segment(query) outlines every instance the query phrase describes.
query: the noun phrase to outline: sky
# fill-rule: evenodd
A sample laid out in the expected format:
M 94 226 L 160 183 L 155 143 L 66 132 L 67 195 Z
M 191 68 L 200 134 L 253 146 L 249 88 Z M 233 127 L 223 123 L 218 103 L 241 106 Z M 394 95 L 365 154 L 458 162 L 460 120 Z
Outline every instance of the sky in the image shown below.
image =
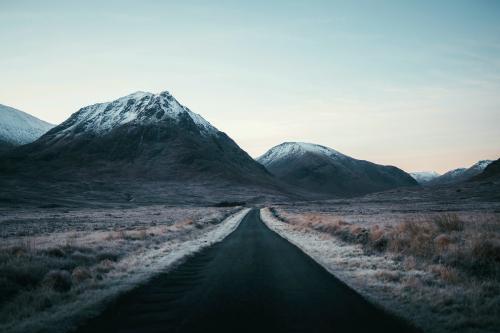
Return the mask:
M 167 89 L 181 102 L 230 136 L 254 158 L 271 147 L 286 141 L 304 141 L 325 145 L 356 158 L 397 166 L 407 171 L 434 170 L 440 172 L 472 164 L 481 159 L 497 159 L 500 154 L 500 1 L 491 0 L 391 1 L 122 1 L 44 1 L 0 0 L 0 102 L 56 124 L 86 105 L 112 100 L 136 91 L 162 92 Z

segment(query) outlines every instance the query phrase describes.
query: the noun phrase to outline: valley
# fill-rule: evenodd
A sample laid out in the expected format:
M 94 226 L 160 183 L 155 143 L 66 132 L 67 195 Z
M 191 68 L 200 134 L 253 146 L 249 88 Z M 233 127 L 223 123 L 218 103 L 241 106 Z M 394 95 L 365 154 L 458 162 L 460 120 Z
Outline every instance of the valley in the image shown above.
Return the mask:
M 23 144 L 13 142 L 0 154 L 0 330 L 7 332 L 106 332 L 112 327 L 119 331 L 134 327 L 141 331 L 156 331 L 162 326 L 189 332 L 205 330 L 234 331 L 242 321 L 252 331 L 264 326 L 280 332 L 313 326 L 318 330 L 363 331 L 377 326 L 376 331 L 487 332 L 500 325 L 498 304 L 500 200 L 499 161 L 480 161 L 471 167 L 454 170 L 442 175 L 431 172 L 409 174 L 402 169 L 353 158 L 317 143 L 284 142 L 254 160 L 227 135 L 177 101 L 169 92 L 156 93 L 138 92 L 111 101 L 83 107 L 62 123 Z M 299 307 L 306 306 L 302 321 L 294 322 Z M 31 124 L 28 128 L 12 130 L 8 133 L 32 133 Z M 224 281 L 241 281 L 231 289 Z M 264 307 L 261 298 L 274 301 Z M 156 298 L 153 293 L 175 295 Z M 277 294 L 288 300 L 279 304 Z M 201 296 L 205 303 L 195 306 Z M 287 257 L 287 264 L 276 264 Z M 232 320 L 222 321 L 228 313 Z

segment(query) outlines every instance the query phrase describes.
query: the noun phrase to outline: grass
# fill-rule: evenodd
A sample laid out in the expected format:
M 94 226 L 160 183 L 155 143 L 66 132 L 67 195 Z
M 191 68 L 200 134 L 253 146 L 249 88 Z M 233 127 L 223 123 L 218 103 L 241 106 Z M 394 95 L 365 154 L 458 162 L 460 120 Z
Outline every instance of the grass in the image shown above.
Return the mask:
M 368 251 L 396 253 L 403 256 L 416 258 L 431 263 L 437 263 L 457 269 L 474 276 L 492 278 L 500 280 L 500 233 L 494 231 L 500 225 L 500 221 L 486 219 L 467 224 L 455 214 L 440 214 L 403 221 L 393 226 L 382 227 L 378 225 L 367 227 L 346 222 L 341 219 L 316 213 L 303 214 L 299 217 L 288 221 L 300 229 L 310 229 L 336 236 L 347 242 L 359 243 Z M 273 210 L 273 215 L 280 215 L 277 211 Z M 281 220 L 287 220 L 281 216 Z
M 429 319 L 436 322 L 427 328 L 434 332 L 473 331 L 489 330 L 500 325 L 500 252 L 500 220 L 498 215 L 482 214 L 469 215 L 464 217 L 454 213 L 426 214 L 408 214 L 403 220 L 383 224 L 347 222 L 343 219 L 329 213 L 309 212 L 291 213 L 284 210 L 271 209 L 270 212 L 280 221 L 290 225 L 291 230 L 307 234 L 313 232 L 329 235 L 345 243 L 358 247 L 364 253 L 363 272 L 355 265 L 359 265 L 357 257 L 343 259 L 338 261 L 347 272 L 356 271 L 352 276 L 372 274 L 374 281 L 365 276 L 363 286 L 367 284 L 395 293 L 388 298 L 398 299 L 405 304 L 419 304 L 413 311 L 429 310 L 430 318 L 422 320 L 424 326 Z M 383 258 L 390 258 L 396 262 L 391 268 L 385 267 Z M 377 257 L 382 261 L 370 259 Z
M 10 232 L 3 235 L 0 251 L 0 330 L 14 323 L 20 323 L 45 311 L 55 311 L 54 308 L 64 303 L 76 301 L 79 296 L 88 292 L 94 292 L 103 286 L 114 286 L 114 278 L 134 271 L 134 267 L 139 262 L 144 265 L 153 265 L 155 262 L 142 260 L 161 247 L 170 248 L 168 244 L 181 243 L 205 232 L 239 209 L 235 208 L 215 208 L 165 209 L 160 207 L 158 212 L 141 209 L 137 211 L 112 214 L 108 212 L 99 213 L 91 212 L 77 213 L 82 222 L 75 222 L 63 214 L 58 215 L 51 213 L 46 220 L 31 219 L 29 215 L 19 218 L 19 223 L 14 219 L 9 220 Z M 86 223 L 90 216 L 95 217 L 99 222 Z M 29 236 L 17 231 L 31 229 Z M 62 226 L 58 233 L 54 231 L 54 226 Z M 67 231 L 67 225 L 72 225 L 76 227 Z

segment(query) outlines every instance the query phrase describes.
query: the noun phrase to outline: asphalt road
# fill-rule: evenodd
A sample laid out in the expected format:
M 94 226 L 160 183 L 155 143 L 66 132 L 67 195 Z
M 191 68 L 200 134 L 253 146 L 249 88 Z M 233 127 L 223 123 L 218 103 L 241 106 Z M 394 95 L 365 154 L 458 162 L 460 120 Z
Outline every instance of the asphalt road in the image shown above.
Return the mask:
M 237 229 L 223 241 L 190 258 L 173 271 L 158 276 L 146 284 L 121 297 L 100 316 L 86 324 L 77 333 L 120 332 L 289 332 L 389 332 L 405 333 L 415 331 L 398 319 L 387 314 L 365 301 L 362 297 L 342 283 L 297 248 L 268 228 L 260 220 L 259 211 L 255 209 L 249 212 Z

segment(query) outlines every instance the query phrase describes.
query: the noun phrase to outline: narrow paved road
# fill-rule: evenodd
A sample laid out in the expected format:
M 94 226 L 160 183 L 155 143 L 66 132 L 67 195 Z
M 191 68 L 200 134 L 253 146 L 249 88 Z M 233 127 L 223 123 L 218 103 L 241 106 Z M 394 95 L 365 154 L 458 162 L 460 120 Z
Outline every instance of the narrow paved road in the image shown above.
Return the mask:
M 246 216 L 237 229 L 223 241 L 192 257 L 172 272 L 163 274 L 121 298 L 101 315 L 80 329 L 78 333 L 103 332 L 205 332 L 371 332 L 390 332 L 405 333 L 413 330 L 399 320 L 380 311 L 339 281 L 297 248 L 269 229 L 261 222 L 258 210 L 254 209 Z

